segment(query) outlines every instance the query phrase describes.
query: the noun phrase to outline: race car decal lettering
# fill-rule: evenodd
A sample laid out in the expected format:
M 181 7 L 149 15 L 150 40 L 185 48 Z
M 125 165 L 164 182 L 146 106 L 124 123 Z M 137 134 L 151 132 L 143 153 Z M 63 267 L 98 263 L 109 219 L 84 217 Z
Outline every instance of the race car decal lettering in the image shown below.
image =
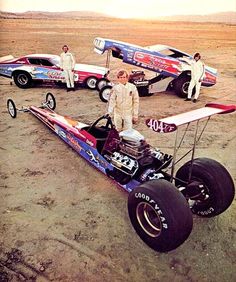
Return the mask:
M 61 72 L 53 71 L 48 71 L 47 74 L 48 77 L 52 79 L 60 79 L 58 80 L 64 79 L 64 75 L 63 77 Z
M 150 201 L 150 197 L 142 193 L 135 193 L 135 197 L 138 198 L 140 198 L 146 200 L 148 203 Z
M 204 82 L 213 83 L 215 84 L 216 82 L 216 76 L 213 75 L 207 72 L 205 74 Z
M 167 59 L 164 59 L 160 57 L 146 53 L 140 52 L 135 52 L 134 57 L 134 61 L 138 63 L 141 63 L 141 66 L 145 67 L 145 66 L 150 68 L 158 70 L 160 72 L 163 70 L 173 73 L 178 73 L 180 68 L 180 63 L 176 61 L 172 61 Z
M 58 133 L 59 136 L 65 139 L 67 138 L 65 137 L 67 137 L 65 132 L 61 130 L 59 130 Z
M 214 209 L 215 208 L 211 207 L 209 209 L 205 211 L 202 211 L 196 212 L 200 215 L 208 215 L 212 213 L 213 211 L 214 213 Z
M 162 227 L 166 229 L 168 228 L 168 224 L 163 222 L 167 221 L 166 220 L 166 219 L 163 215 L 163 213 L 159 206 L 155 202 L 155 201 L 150 198 L 151 197 L 143 193 L 138 192 L 140 193 L 135 193 L 135 198 L 139 198 L 145 200 L 150 203 L 155 203 L 155 205 L 153 206 L 156 211 L 159 216 L 160 214 L 160 219 L 162 223 Z
M 86 143 L 91 146 L 94 146 L 94 143 L 90 140 L 86 139 Z
M 166 219 L 164 217 L 160 217 L 160 218 L 163 223 Z
M 156 212 L 160 215 L 162 215 L 162 211 L 160 209 Z
M 70 145 L 73 147 L 79 152 L 83 149 L 82 148 L 79 144 L 77 140 L 74 138 L 73 137 L 71 134 L 67 133 L 66 138 L 67 136 L 67 140 L 68 140 Z
M 22 61 L 20 60 L 19 60 L 14 63 L 21 64 L 25 64 L 26 63 L 23 59 Z
M 178 127 L 174 124 L 168 124 L 161 121 L 159 121 L 155 119 L 147 119 L 146 121 L 146 125 L 151 129 L 156 132 L 163 133 L 167 133 L 175 131 L 177 128 Z

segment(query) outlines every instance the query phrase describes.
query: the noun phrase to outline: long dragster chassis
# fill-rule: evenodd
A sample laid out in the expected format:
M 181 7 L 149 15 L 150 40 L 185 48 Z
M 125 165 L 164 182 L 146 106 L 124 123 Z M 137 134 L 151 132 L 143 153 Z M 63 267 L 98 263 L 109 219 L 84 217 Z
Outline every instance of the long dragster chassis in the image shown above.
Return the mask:
M 228 171 L 217 161 L 207 158 L 194 158 L 195 148 L 202 135 L 211 116 L 215 114 L 222 114 L 235 111 L 235 105 L 208 104 L 203 108 L 159 120 L 149 118 L 146 122 L 147 126 L 156 132 L 167 133 L 175 131 L 176 135 L 173 155 L 166 154 L 159 150 L 152 147 L 138 131 L 132 130 L 117 132 L 109 116 L 102 116 L 92 124 L 89 125 L 55 113 L 56 102 L 54 97 L 51 93 L 47 93 L 46 100 L 40 107 L 29 106 L 18 109 L 10 98 L 7 102 L 8 111 L 12 118 L 16 117 L 18 112 L 28 112 L 32 114 L 46 125 L 66 143 L 92 165 L 113 180 L 121 187 L 129 193 L 128 200 L 128 211 L 131 222 L 138 235 L 151 248 L 160 252 L 168 252 L 180 246 L 190 235 L 193 223 L 193 214 L 203 217 L 211 217 L 221 214 L 230 206 L 234 198 L 235 190 L 233 181 Z M 193 145 L 186 154 L 177 159 L 177 153 L 183 141 L 189 126 L 192 121 L 195 126 Z M 183 165 L 175 172 L 176 164 L 190 153 L 191 159 Z M 186 129 L 178 142 L 179 126 L 186 124 Z M 200 120 L 207 121 L 199 133 Z

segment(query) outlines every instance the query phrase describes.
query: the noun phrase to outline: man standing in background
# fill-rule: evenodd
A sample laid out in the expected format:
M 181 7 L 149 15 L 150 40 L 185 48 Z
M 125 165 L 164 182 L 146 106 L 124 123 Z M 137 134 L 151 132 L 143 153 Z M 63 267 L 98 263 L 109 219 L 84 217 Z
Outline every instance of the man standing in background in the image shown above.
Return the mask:
M 191 100 L 193 88 L 195 87 L 195 93 L 194 97 L 193 102 L 196 103 L 200 93 L 200 90 L 201 84 L 205 74 L 205 68 L 203 63 L 200 59 L 201 57 L 199 53 L 197 53 L 194 55 L 194 59 L 190 62 L 191 66 L 191 79 L 188 90 L 188 95 L 185 101 L 189 101 Z
M 64 45 L 62 48 L 63 51 L 60 56 L 60 68 L 64 71 L 67 87 L 67 92 L 71 91 L 72 89 L 73 91 L 75 90 L 74 85 L 74 73 L 75 61 L 73 55 L 69 52 L 68 51 L 69 49 L 67 45 Z

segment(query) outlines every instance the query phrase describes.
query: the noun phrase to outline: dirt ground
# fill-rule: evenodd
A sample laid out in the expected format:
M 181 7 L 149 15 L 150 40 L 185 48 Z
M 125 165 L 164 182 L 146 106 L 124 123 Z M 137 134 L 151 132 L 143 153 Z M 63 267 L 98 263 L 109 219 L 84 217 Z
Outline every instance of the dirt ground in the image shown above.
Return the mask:
M 236 253 L 235 238 L 236 227 L 235 222 L 236 209 L 235 200 L 227 211 L 217 217 L 209 219 L 194 217 L 194 227 L 189 239 L 177 249 L 166 254 L 156 253 L 141 241 L 132 227 L 127 212 L 127 194 L 115 186 L 111 181 L 88 165 L 73 151 L 48 130 L 45 126 L 29 114 L 19 114 L 18 119 L 11 119 L 7 112 L 6 101 L 11 97 L 19 107 L 23 105 L 39 105 L 47 92 L 52 92 L 57 100 L 57 112 L 76 118 L 89 124 L 104 113 L 106 105 L 99 100 L 98 92 L 80 88 L 73 92 L 67 93 L 64 89 L 51 85 L 38 86 L 30 89 L 20 89 L 5 78 L 0 78 L 0 155 L 0 194 L 1 198 L 0 213 L 0 281 L 30 281 L 91 282 L 120 281 L 181 282 L 186 281 L 197 282 L 231 282 L 236 281 L 235 264 Z M 149 117 L 159 118 L 202 107 L 208 102 L 218 102 L 228 104 L 236 104 L 236 26 L 224 24 L 202 23 L 175 23 L 146 21 L 111 20 L 107 19 L 59 20 L 1 19 L 0 41 L 0 57 L 10 54 L 17 56 L 33 53 L 49 53 L 60 54 L 62 44 L 68 43 L 78 62 L 105 66 L 105 56 L 100 56 L 93 51 L 93 39 L 98 36 L 120 40 L 140 45 L 167 44 L 189 53 L 200 52 L 205 63 L 219 70 L 218 82 L 214 87 L 202 89 L 199 102 L 195 104 L 183 100 L 169 92 L 155 94 L 151 97 L 140 98 L 140 120 L 136 127 L 148 140 L 152 144 L 161 148 L 165 153 L 171 153 L 173 146 L 173 135 L 157 135 L 146 127 L 144 121 Z M 197 156 L 208 157 L 217 160 L 227 168 L 235 182 L 236 178 L 236 167 L 235 156 L 236 146 L 235 113 L 224 115 L 217 115 L 212 118 L 198 147 Z M 111 62 L 111 77 L 119 67 L 133 68 L 113 58 Z

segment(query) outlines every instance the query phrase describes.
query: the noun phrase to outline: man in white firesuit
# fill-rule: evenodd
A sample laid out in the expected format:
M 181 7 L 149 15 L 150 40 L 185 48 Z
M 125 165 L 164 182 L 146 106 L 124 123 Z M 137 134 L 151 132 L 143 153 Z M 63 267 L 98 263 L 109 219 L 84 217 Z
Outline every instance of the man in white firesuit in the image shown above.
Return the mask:
M 73 90 L 74 92 L 74 73 L 75 61 L 73 55 L 69 52 L 68 51 L 69 49 L 67 45 L 64 45 L 62 48 L 63 51 L 60 56 L 60 67 L 64 72 L 65 77 L 67 86 L 67 92 Z
M 191 80 L 188 89 L 188 94 L 187 99 L 184 100 L 187 101 L 191 101 L 192 93 L 194 86 L 195 88 L 195 93 L 194 97 L 193 102 L 196 103 L 200 93 L 200 90 L 201 84 L 205 74 L 205 68 L 203 63 L 200 59 L 201 57 L 199 53 L 196 53 L 194 56 L 193 61 L 192 59 L 190 63 L 191 65 Z
M 132 123 L 136 124 L 138 121 L 139 101 L 139 97 L 137 89 L 135 85 L 128 82 L 128 78 L 129 76 L 126 70 L 120 70 L 117 75 L 118 80 L 118 84 L 115 85 L 112 90 L 111 93 L 108 104 L 108 114 L 110 115 L 114 112 L 114 124 L 117 130 L 120 131 L 130 129 L 132 129 Z

